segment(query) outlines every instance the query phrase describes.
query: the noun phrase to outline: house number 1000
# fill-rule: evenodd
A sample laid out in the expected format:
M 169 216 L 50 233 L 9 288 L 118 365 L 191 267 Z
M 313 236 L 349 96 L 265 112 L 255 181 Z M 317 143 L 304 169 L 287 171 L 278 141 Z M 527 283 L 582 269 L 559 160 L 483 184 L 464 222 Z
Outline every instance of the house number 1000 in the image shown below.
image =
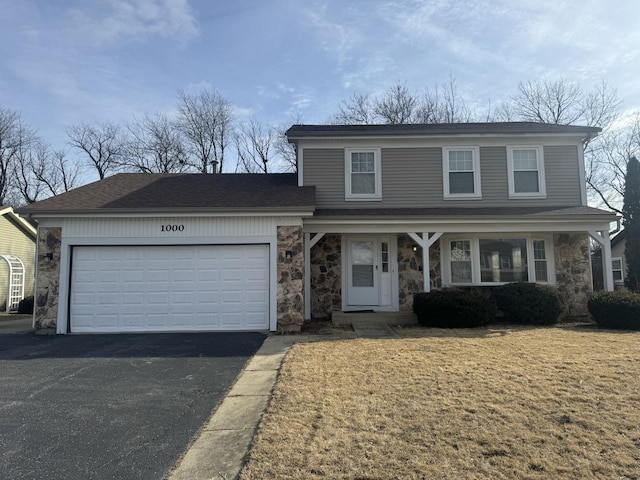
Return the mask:
M 169 224 L 167 225 L 161 225 L 161 231 L 164 232 L 180 232 L 184 231 L 184 227 L 185 228 L 183 224 Z

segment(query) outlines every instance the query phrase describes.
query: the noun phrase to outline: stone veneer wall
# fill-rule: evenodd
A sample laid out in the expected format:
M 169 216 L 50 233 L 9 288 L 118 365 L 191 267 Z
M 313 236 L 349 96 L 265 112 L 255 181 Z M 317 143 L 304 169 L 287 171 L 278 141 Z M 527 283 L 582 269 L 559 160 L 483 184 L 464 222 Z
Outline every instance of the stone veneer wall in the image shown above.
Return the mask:
M 566 316 L 588 316 L 587 303 L 589 296 L 592 292 L 592 286 L 589 241 L 588 234 L 557 234 L 553 235 L 557 287 L 567 303 Z
M 399 307 L 401 311 L 410 311 L 413 307 L 413 294 L 423 291 L 424 279 L 422 268 L 423 264 L 422 252 L 420 248 L 414 252 L 413 249 L 414 243 L 408 235 L 400 235 L 398 238 L 398 264 L 399 286 Z M 440 249 L 440 241 L 438 240 L 429 248 L 430 277 L 431 289 L 436 289 L 441 287 Z
M 329 318 L 332 311 L 342 311 L 341 292 L 342 271 L 341 256 L 341 235 L 325 235 L 318 243 L 311 248 L 310 256 L 311 290 L 311 318 L 322 319 Z
M 36 282 L 34 307 L 35 327 L 36 333 L 55 333 L 57 324 L 60 268 L 61 244 L 62 229 L 58 227 L 39 227 L 38 234 L 37 277 Z M 46 254 L 51 254 L 53 258 L 47 259 Z
M 299 331 L 304 321 L 304 242 L 304 235 L 300 226 L 277 226 L 277 327 L 279 332 L 290 332 Z M 286 252 L 291 251 L 291 257 L 287 258 Z

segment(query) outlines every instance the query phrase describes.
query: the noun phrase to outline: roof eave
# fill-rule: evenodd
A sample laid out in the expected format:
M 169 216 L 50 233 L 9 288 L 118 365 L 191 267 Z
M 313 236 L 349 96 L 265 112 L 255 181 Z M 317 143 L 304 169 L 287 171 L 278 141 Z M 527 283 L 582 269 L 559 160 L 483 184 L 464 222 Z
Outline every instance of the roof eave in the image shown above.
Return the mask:
M 482 223 L 499 221 L 518 222 L 551 222 L 549 221 L 576 222 L 592 221 L 601 222 L 613 222 L 617 220 L 618 216 L 614 214 L 599 215 L 593 214 L 541 215 L 543 214 L 527 215 L 458 215 L 444 214 L 442 215 L 395 215 L 391 216 L 387 215 L 361 215 L 357 216 L 347 215 L 314 215 L 313 220 L 317 222 L 332 221 L 349 221 L 355 223 L 394 221 L 407 221 L 434 222 L 457 223 L 461 222 L 476 223 Z
M 253 208 L 243 207 L 217 208 L 200 208 L 196 207 L 174 208 L 109 208 L 87 209 L 21 209 L 22 212 L 29 215 L 34 218 L 45 217 L 88 216 L 115 215 L 165 215 L 188 214 L 192 215 L 213 214 L 250 214 L 254 213 L 263 215 L 268 214 L 277 215 L 285 213 L 298 213 L 302 215 L 312 215 L 315 210 L 315 206 L 306 205 L 304 206 L 278 207 L 257 207 Z
M 343 134 L 334 134 L 328 135 L 323 133 L 292 136 L 287 135 L 287 140 L 291 143 L 303 140 L 341 140 L 345 139 L 356 140 L 368 140 L 372 138 L 380 140 L 387 140 L 401 138 L 411 140 L 429 138 L 433 139 L 446 138 L 487 138 L 514 137 L 571 137 L 583 140 L 587 138 L 593 138 L 597 136 L 599 132 L 585 132 L 530 132 L 484 133 L 442 133 L 404 134 L 400 133 L 396 134 L 391 133 L 381 134 L 376 133 L 358 134 L 351 134 L 346 132 Z

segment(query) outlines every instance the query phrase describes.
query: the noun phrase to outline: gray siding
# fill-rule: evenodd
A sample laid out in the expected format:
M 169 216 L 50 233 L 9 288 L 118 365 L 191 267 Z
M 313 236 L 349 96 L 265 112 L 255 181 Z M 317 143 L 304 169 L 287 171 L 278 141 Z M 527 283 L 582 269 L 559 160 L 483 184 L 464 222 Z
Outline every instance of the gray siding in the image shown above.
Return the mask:
M 344 149 L 304 149 L 303 185 L 316 185 L 316 208 L 352 208 L 453 207 L 505 206 L 506 202 L 511 206 L 533 206 L 537 205 L 572 206 L 581 204 L 578 155 L 577 149 L 574 145 L 544 147 L 544 160 L 547 197 L 538 199 L 508 199 L 507 159 L 506 146 L 480 147 L 480 159 L 482 200 L 443 200 L 442 149 L 438 147 L 410 148 L 382 148 L 382 201 L 344 201 Z
M 552 200 L 555 205 L 580 205 L 580 186 L 578 153 L 576 146 L 553 146 L 551 147 L 544 147 L 544 152 L 547 194 L 547 198 Z
M 0 254 L 7 254 L 14 255 L 20 258 L 24 264 L 25 268 L 25 296 L 33 295 L 33 290 L 35 274 L 35 242 L 17 226 L 5 216 L 0 216 Z M 8 268 L 7 264 L 4 260 L 0 260 L 0 311 L 5 311 L 7 298 L 8 284 Z
M 344 201 L 345 194 L 344 185 L 344 149 L 304 149 L 303 179 L 304 185 L 309 185 L 316 186 L 316 207 L 319 208 L 338 205 L 343 207 L 345 203 L 350 203 Z

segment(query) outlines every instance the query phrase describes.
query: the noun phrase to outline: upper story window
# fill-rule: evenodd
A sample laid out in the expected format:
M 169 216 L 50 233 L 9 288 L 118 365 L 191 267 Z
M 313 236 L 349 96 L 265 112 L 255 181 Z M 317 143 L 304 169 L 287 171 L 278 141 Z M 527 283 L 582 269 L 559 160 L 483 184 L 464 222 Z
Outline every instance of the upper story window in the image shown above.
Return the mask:
M 443 147 L 443 173 L 444 195 L 444 199 L 460 199 L 481 198 L 480 178 L 479 147 Z
M 381 200 L 382 196 L 381 179 L 381 155 L 379 147 L 372 149 L 345 149 L 345 199 L 354 201 L 361 200 Z
M 525 198 L 532 197 L 546 197 L 546 191 L 543 151 L 542 146 L 507 146 L 508 162 L 508 171 L 509 197 L 516 197 Z

